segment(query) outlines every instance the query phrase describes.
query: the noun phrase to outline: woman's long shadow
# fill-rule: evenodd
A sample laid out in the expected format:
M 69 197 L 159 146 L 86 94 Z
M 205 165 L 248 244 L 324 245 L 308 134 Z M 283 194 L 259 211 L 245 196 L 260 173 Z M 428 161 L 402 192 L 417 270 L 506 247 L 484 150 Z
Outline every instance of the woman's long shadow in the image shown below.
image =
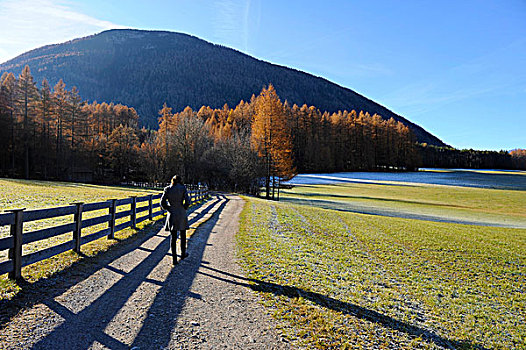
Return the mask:
M 378 324 L 385 327 L 402 332 L 414 337 L 420 337 L 441 347 L 452 349 L 464 348 L 482 350 L 488 350 L 485 347 L 468 341 L 460 341 L 450 340 L 425 329 L 393 318 L 373 310 L 362 307 L 348 302 L 344 302 L 319 293 L 308 291 L 292 286 L 286 286 L 245 277 L 233 274 L 203 265 L 201 265 L 201 269 L 208 269 L 212 273 L 207 273 L 200 271 L 198 273 L 226 282 L 246 287 L 258 292 L 271 293 L 277 296 L 285 296 L 291 298 L 301 298 L 306 299 L 322 307 L 349 315 Z M 245 282 L 236 281 L 235 279 L 240 280 Z
M 129 272 L 125 272 L 108 265 L 116 259 L 107 262 L 101 267 L 123 275 L 120 279 L 95 300 L 82 310 L 75 314 L 51 298 L 40 301 L 66 320 L 53 330 L 31 348 L 36 349 L 78 349 L 89 348 L 95 341 L 110 349 L 129 349 L 136 345 L 127 345 L 104 332 L 106 328 L 142 283 L 152 283 L 162 286 L 149 310 L 143 325 L 134 343 L 139 341 L 143 344 L 142 348 L 151 348 L 154 342 L 158 347 L 161 343 L 167 345 L 170 339 L 171 331 L 174 325 L 196 273 L 199 263 L 195 269 L 191 265 L 189 270 L 185 263 L 171 270 L 166 280 L 162 282 L 147 278 L 152 271 L 167 255 L 170 247 L 169 236 L 163 238 L 160 244 L 152 251 L 139 246 L 147 239 L 142 240 L 125 250 L 129 252 L 135 249 L 147 250 L 151 253 Z M 190 223 L 197 221 L 213 209 L 217 208 L 212 217 L 209 221 L 215 222 L 219 214 L 226 204 L 226 199 L 218 196 L 209 206 L 190 221 Z M 192 259 L 201 260 L 205 245 L 199 243 L 195 248 L 192 239 L 189 249 Z M 177 277 L 184 274 L 186 277 L 180 282 Z M 204 231 L 208 233 L 201 238 L 206 241 L 209 231 Z
M 222 196 L 223 201 L 221 205 L 211 218 L 192 236 L 191 245 L 190 258 L 182 263 L 182 269 L 174 269 L 162 284 L 143 324 L 133 343 L 130 348 L 136 347 L 142 349 L 152 348 L 154 342 L 156 347 L 163 348 L 167 347 L 170 343 L 177 319 L 184 306 L 185 299 L 189 297 L 201 299 L 200 295 L 190 292 L 190 288 L 197 273 L 203 262 L 202 259 L 207 243 L 209 236 L 213 233 L 213 229 L 219 218 L 219 216 L 228 201 L 226 197 Z

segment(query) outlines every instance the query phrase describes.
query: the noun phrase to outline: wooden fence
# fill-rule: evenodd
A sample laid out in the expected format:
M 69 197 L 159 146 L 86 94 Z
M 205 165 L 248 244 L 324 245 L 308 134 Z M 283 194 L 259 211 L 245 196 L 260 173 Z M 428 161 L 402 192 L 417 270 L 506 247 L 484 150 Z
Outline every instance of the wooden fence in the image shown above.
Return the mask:
M 165 212 L 160 207 L 160 199 L 162 194 L 151 194 L 140 197 L 133 196 L 129 198 L 119 199 L 112 199 L 107 201 L 92 203 L 73 203 L 72 205 L 52 208 L 31 210 L 19 209 L 10 210 L 6 213 L 0 214 L 0 227 L 10 225 L 10 236 L 0 239 L 0 251 L 9 249 L 8 260 L 0 262 L 0 275 L 8 273 L 10 279 L 21 279 L 21 268 L 70 250 L 80 253 L 80 249 L 82 245 L 103 237 L 114 238 L 114 233 L 129 227 L 136 228 L 137 224 L 147 219 L 151 220 Z M 23 245 L 72 232 L 72 240 L 26 255 L 22 254 Z M 39 220 L 61 217 L 73 214 L 73 222 L 23 233 L 23 223 Z M 188 191 L 192 204 L 208 196 L 208 188 L 200 187 Z M 106 223 L 108 227 L 82 237 L 82 229 Z M 87 219 L 83 219 L 83 213 L 104 209 L 108 209 L 108 214 Z M 116 220 L 129 217 L 129 220 L 116 224 Z M 129 205 L 129 210 L 119 211 L 119 207 Z M 148 201 L 147 205 L 138 207 L 137 204 Z M 141 216 L 137 214 L 148 211 Z

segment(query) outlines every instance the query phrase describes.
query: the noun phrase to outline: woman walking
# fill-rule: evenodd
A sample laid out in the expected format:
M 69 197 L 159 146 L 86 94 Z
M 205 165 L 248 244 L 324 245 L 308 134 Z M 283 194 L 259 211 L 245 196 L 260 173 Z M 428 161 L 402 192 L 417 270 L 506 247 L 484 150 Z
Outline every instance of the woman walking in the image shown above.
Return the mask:
M 180 240 L 181 260 L 188 256 L 186 252 L 186 231 L 189 227 L 186 212 L 190 204 L 190 200 L 186 188 L 183 184 L 182 179 L 179 175 L 174 175 L 171 181 L 171 185 L 165 188 L 161 200 L 161 206 L 163 209 L 168 211 L 168 213 L 165 225 L 165 230 L 171 232 L 171 248 L 173 259 L 173 265 L 177 264 L 176 244 L 178 230 L 180 233 Z

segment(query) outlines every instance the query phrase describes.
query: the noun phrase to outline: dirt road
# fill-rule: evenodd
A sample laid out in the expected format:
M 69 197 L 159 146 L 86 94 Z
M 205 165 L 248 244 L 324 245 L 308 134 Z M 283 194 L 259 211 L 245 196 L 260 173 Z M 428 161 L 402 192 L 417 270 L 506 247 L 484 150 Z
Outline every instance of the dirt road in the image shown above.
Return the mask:
M 216 195 L 190 215 L 191 226 L 200 224 L 189 241 L 189 256 L 174 268 L 169 249 L 169 235 L 157 226 L 155 231 L 106 253 L 95 261 L 49 279 L 23 293 L 12 305 L 2 303 L 3 320 L 11 311 L 12 320 L 3 323 L 0 333 L 0 348 L 5 349 L 249 349 L 271 349 L 290 348 L 290 344 L 284 343 L 275 330 L 273 321 L 257 300 L 257 296 L 243 284 L 243 276 L 234 258 L 234 236 L 238 228 L 238 218 L 243 206 L 242 200 L 235 196 Z

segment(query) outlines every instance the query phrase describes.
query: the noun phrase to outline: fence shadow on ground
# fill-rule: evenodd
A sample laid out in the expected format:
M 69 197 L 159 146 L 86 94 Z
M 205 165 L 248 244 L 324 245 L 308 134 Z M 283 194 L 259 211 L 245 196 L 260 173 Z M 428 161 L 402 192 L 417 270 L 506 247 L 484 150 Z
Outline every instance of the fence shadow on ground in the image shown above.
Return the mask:
M 7 322 L 23 308 L 29 308 L 41 302 L 47 298 L 53 298 L 60 295 L 73 286 L 86 279 L 112 261 L 131 252 L 151 237 L 151 233 L 159 231 L 162 226 L 162 221 L 156 221 L 146 225 L 140 232 L 124 240 L 118 240 L 119 243 L 108 250 L 91 257 L 87 257 L 81 253 L 82 259 L 75 262 L 65 269 L 55 273 L 50 277 L 30 283 L 22 279 L 16 282 L 21 289 L 11 300 L 0 300 L 0 327 L 4 326 Z
M 36 349 L 75 349 L 88 348 L 95 342 L 112 349 L 148 348 L 165 348 L 169 345 L 178 317 L 183 309 L 186 298 L 201 298 L 196 294 L 189 291 L 197 273 L 226 282 L 243 286 L 255 291 L 293 298 L 302 297 L 322 307 L 333 310 L 365 320 L 414 336 L 419 336 L 431 343 L 447 348 L 469 348 L 485 350 L 482 346 L 465 341 L 450 340 L 425 329 L 360 306 L 292 286 L 284 286 L 255 279 L 247 278 L 209 267 L 202 259 L 208 240 L 228 200 L 223 196 L 218 195 L 210 203 L 208 209 L 203 210 L 192 222 L 209 213 L 213 213 L 212 217 L 201 226 L 191 238 L 188 249 L 190 256 L 179 265 L 171 269 L 164 281 L 158 281 L 147 278 L 153 269 L 169 254 L 170 247 L 169 236 L 157 235 L 163 239 L 154 250 L 140 246 L 157 234 L 148 234 L 136 236 L 120 243 L 113 249 L 93 258 L 85 259 L 84 264 L 75 264 L 55 277 L 34 283 L 29 292 L 23 292 L 11 302 L 0 302 L 2 326 L 22 308 L 27 308 L 39 303 L 44 304 L 64 319 L 63 323 L 53 329 L 31 348 Z M 132 344 L 128 345 L 105 333 L 105 329 L 126 303 L 141 284 L 146 282 L 158 285 L 158 289 Z M 79 312 L 73 313 L 54 299 L 69 289 L 102 269 L 108 269 L 123 276 L 90 304 Z M 150 254 L 129 272 L 125 272 L 111 266 L 112 262 L 136 249 L 140 249 Z M 150 228 L 158 232 L 162 226 L 159 222 Z
M 130 271 L 125 272 L 108 265 L 113 261 L 126 253 L 118 254 L 117 258 L 110 259 L 94 270 L 106 268 L 123 276 L 99 297 L 79 312 L 75 314 L 50 298 L 40 301 L 66 320 L 32 347 L 32 349 L 44 349 L 57 348 L 57 343 L 63 349 L 80 349 L 89 348 L 95 341 L 110 349 L 151 348 L 163 348 L 168 345 L 178 315 L 181 311 L 193 280 L 199 267 L 199 262 L 193 266 L 185 261 L 170 271 L 167 278 L 162 282 L 150 279 L 147 277 L 159 263 L 163 260 L 170 250 L 170 236 L 161 236 L 163 241 L 153 250 L 149 250 L 149 255 Z M 145 282 L 157 284 L 161 287 L 148 311 L 143 324 L 132 345 L 128 345 L 105 333 L 106 328 L 112 320 L 116 316 L 140 285 Z M 211 220 L 213 224 L 227 201 L 218 197 L 210 203 L 207 209 L 191 220 L 190 223 L 197 221 L 214 208 L 218 208 Z M 195 247 L 191 239 L 189 245 L 188 250 L 193 260 L 201 261 L 205 245 L 201 243 Z M 132 243 L 126 252 L 130 252 L 135 249 L 143 249 L 140 245 L 154 236 L 150 235 L 143 240 Z M 210 230 L 205 230 L 203 239 L 207 239 Z M 182 274 L 189 277 L 181 279 Z
M 319 293 L 308 291 L 292 286 L 286 286 L 236 275 L 203 265 L 201 265 L 201 269 L 208 269 L 210 273 L 199 271 L 199 273 L 212 278 L 246 287 L 258 292 L 271 293 L 277 296 L 285 296 L 289 298 L 301 298 L 306 299 L 324 308 L 330 309 L 338 312 L 381 325 L 381 326 L 405 333 L 413 337 L 420 337 L 430 343 L 449 349 L 466 349 L 488 350 L 485 347 L 468 341 L 459 341 L 451 340 L 436 334 L 436 333 L 380 313 L 348 302 L 344 302 Z
M 64 319 L 63 323 L 51 331 L 31 348 L 36 349 L 58 348 L 87 348 L 95 341 L 109 348 L 116 349 L 129 349 L 130 347 L 104 333 L 106 327 L 141 283 L 145 282 L 154 283 L 159 282 L 150 280 L 146 277 L 168 253 L 170 247 L 169 236 L 163 236 L 163 240 L 151 254 L 141 262 L 130 272 L 126 273 L 110 266 L 112 262 L 139 248 L 147 241 L 158 234 L 164 221 L 159 220 L 148 225 L 140 233 L 120 242 L 109 250 L 92 257 L 85 258 L 74 263 L 66 269 L 55 274 L 49 278 L 40 280 L 32 284 L 22 281 L 21 285 L 23 289 L 11 300 L 0 300 L 0 327 L 4 326 L 20 311 L 41 303 L 48 307 Z M 54 300 L 71 288 L 87 279 L 102 269 L 106 269 L 119 273 L 124 276 L 87 307 L 76 314 Z M 179 270 L 186 268 L 182 263 L 179 268 L 172 269 L 166 281 L 162 282 L 162 287 L 159 295 L 163 295 L 164 286 L 168 286 L 180 293 L 188 291 L 191 281 L 186 285 L 177 284 L 176 276 Z M 217 212 L 221 211 L 225 204 L 225 199 L 218 196 L 207 203 L 208 207 L 200 212 L 189 223 L 195 222 L 207 214 L 214 208 L 218 208 Z M 189 250 L 200 262 L 204 246 L 193 248 L 190 240 Z M 87 324 L 93 325 L 93 320 L 98 320 L 96 327 L 85 328 Z M 170 329 L 163 339 L 167 339 L 166 345 L 170 338 Z M 167 323 L 165 319 L 154 325 L 159 329 L 159 323 Z M 146 334 L 149 345 L 153 338 Z M 218 220 L 215 214 L 210 220 Z M 155 307 L 155 301 L 148 315 Z M 191 279 L 196 275 L 194 270 Z M 178 314 L 172 311 L 171 316 Z M 151 321 L 147 319 L 146 326 Z M 155 327 L 146 327 L 150 330 Z M 196 206 L 192 211 L 200 207 Z M 176 321 L 172 318 L 172 324 Z M 139 336 L 143 338 L 140 331 Z

